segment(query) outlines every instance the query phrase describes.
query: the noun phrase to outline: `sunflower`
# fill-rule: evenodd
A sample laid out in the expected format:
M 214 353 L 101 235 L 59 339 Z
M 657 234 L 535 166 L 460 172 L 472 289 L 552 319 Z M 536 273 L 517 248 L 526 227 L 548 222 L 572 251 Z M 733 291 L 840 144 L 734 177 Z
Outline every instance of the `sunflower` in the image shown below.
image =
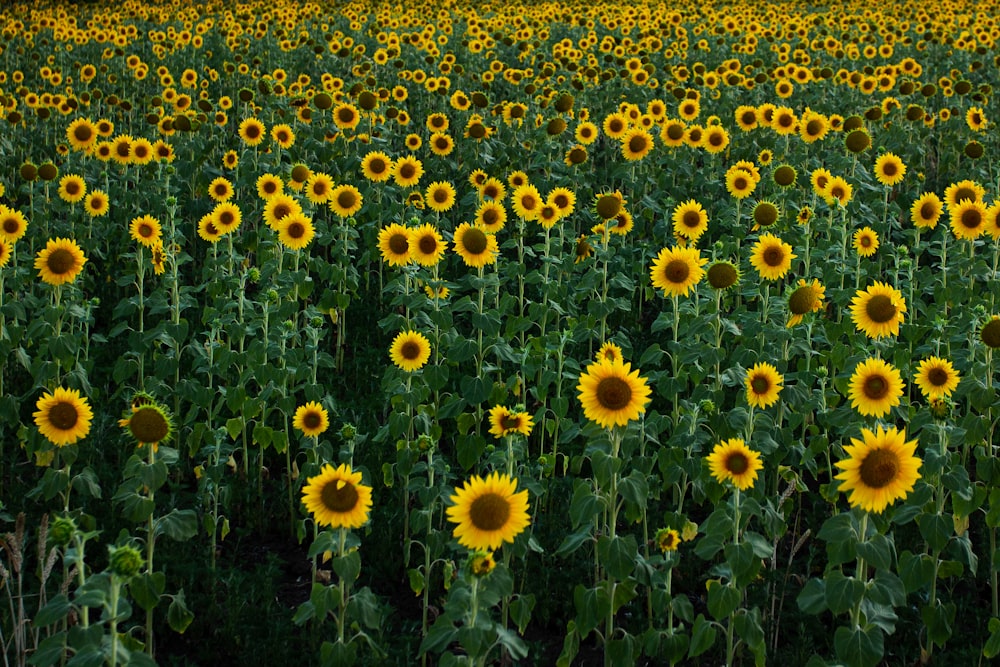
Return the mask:
M 383 260 L 391 266 L 404 266 L 411 261 L 409 229 L 397 223 L 393 223 L 379 231 L 378 241 L 379 247 Z
M 148 164 L 154 160 L 155 154 L 153 150 L 153 145 L 146 139 L 141 137 L 131 142 L 130 153 L 130 160 L 132 164 L 141 165 L 139 166 Z
M 306 196 L 311 203 L 318 205 L 328 203 L 334 188 L 334 182 L 332 177 L 328 174 L 321 172 L 313 172 L 306 181 L 305 190 Z
M 980 331 L 980 340 L 991 349 L 995 349 L 1000 348 L 1000 316 L 994 314 L 982 327 Z
M 162 234 L 162 229 L 159 221 L 151 216 L 147 215 L 143 215 L 133 219 L 130 224 L 130 234 L 132 239 L 147 247 L 153 247 L 157 242 L 161 242 Z
M 353 215 L 359 211 L 363 204 L 363 198 L 359 190 L 354 185 L 343 184 L 334 189 L 329 198 L 329 208 L 340 217 L 348 217 Z
M 757 472 L 763 468 L 760 453 L 748 448 L 743 439 L 734 438 L 717 443 L 710 454 L 706 459 L 712 476 L 720 483 L 731 481 L 740 491 L 752 488 L 757 477 Z
M 974 241 L 986 231 L 986 225 L 987 207 L 982 201 L 965 199 L 950 209 L 949 214 L 950 220 L 949 224 L 956 238 Z
M 447 245 L 442 236 L 434 226 L 429 223 L 425 224 L 411 231 L 409 238 L 409 254 L 420 265 L 426 267 L 433 267 L 441 261 L 447 249 Z
M 867 130 L 862 127 L 857 127 L 847 132 L 844 138 L 844 145 L 848 152 L 852 154 L 857 155 L 865 151 L 871 146 L 872 140 L 870 135 Z
M 975 131 L 983 131 L 987 126 L 987 121 L 982 109 L 976 106 L 972 106 L 966 111 L 965 120 L 970 130 Z
M 389 156 L 382 152 L 378 151 L 374 151 L 369 153 L 362 159 L 361 166 L 362 173 L 367 180 L 374 182 L 385 182 L 392 176 L 393 170 L 393 164 Z
M 255 185 L 258 195 L 262 199 L 267 200 L 276 195 L 283 194 L 284 183 L 280 177 L 274 174 L 266 173 L 257 178 Z
M 83 268 L 84 264 L 88 261 L 81 249 L 74 240 L 59 238 L 48 240 L 45 248 L 37 253 L 34 263 L 34 268 L 38 269 L 40 278 L 46 283 L 56 286 L 74 281 Z
M 961 377 L 949 360 L 933 356 L 927 359 L 922 360 L 918 366 L 914 379 L 923 396 L 930 400 L 950 397 L 958 385 Z
M 317 525 L 335 528 L 359 528 L 367 522 L 372 503 L 372 487 L 362 484 L 362 473 L 353 471 L 349 465 L 342 464 L 336 468 L 328 464 L 324 464 L 319 474 L 308 479 L 302 491 L 302 502 L 306 509 L 312 514 Z
M 315 235 L 315 229 L 311 219 L 300 212 L 289 215 L 280 220 L 276 229 L 280 243 L 288 249 L 299 250 L 306 248 L 311 242 Z
M 155 275 L 163 275 L 165 271 L 166 255 L 161 241 L 152 246 L 150 259 Z
M 654 539 L 655 543 L 662 553 L 666 554 L 668 552 L 676 551 L 682 540 L 678 531 L 674 529 L 662 528 L 656 532 Z
M 825 287 L 815 278 L 810 284 L 800 278 L 797 287 L 789 294 L 788 305 L 790 316 L 786 327 L 791 327 L 800 323 L 806 314 L 824 309 Z
M 794 110 L 786 106 L 782 106 L 774 109 L 772 115 L 770 126 L 779 136 L 788 136 L 795 133 L 798 129 L 799 121 L 795 114 Z
M 354 106 L 348 103 L 341 103 L 333 109 L 333 119 L 338 129 L 345 130 L 356 128 L 360 121 L 360 115 L 358 109 Z
M 858 330 L 863 332 L 870 338 L 879 338 L 891 335 L 896 336 L 899 332 L 899 326 L 903 321 L 907 309 L 904 297 L 900 292 L 886 283 L 877 281 L 864 291 L 859 290 L 851 301 L 851 314 Z
M 602 126 L 603 131 L 609 138 L 618 140 L 622 138 L 629 129 L 629 122 L 627 117 L 623 114 L 619 112 L 614 112 L 605 117 Z
M 898 370 L 883 360 L 876 358 L 869 358 L 856 366 L 849 383 L 849 395 L 851 406 L 864 416 L 872 416 L 880 418 L 888 414 L 891 408 L 899 404 L 903 391 L 904 383 Z
M 421 161 L 414 157 L 410 156 L 404 156 L 396 161 L 392 167 L 392 175 L 396 184 L 402 187 L 411 187 L 417 185 L 424 171 Z
M 902 182 L 906 172 L 906 167 L 899 156 L 889 152 L 878 157 L 875 163 L 874 170 L 875 176 L 877 181 L 887 187 L 892 187 Z
M 84 118 L 79 118 L 70 123 L 66 131 L 66 138 L 70 145 L 74 150 L 87 151 L 92 147 L 97 140 L 98 134 L 96 126 L 88 119 Z
M 578 386 L 579 398 L 583 406 L 585 417 L 602 427 L 624 426 L 644 413 L 650 398 L 651 391 L 645 378 L 639 377 L 639 370 L 631 371 L 631 365 L 620 360 L 611 361 L 606 359 L 589 364 L 585 373 L 581 374 Z
M 702 267 L 709 261 L 700 256 L 700 251 L 696 248 L 665 247 L 661 250 L 650 269 L 651 279 L 654 288 L 665 290 L 664 295 L 677 296 L 687 296 L 692 287 L 698 283 L 706 273 Z
M 870 227 L 867 226 L 855 232 L 853 236 L 853 246 L 859 256 L 867 258 L 873 256 L 879 248 L 879 239 L 877 233 Z
M 628 211 L 622 208 L 616 217 L 607 221 L 607 227 L 609 232 L 618 235 L 625 236 L 634 228 L 634 220 L 632 214 Z
M 581 235 L 576 240 L 574 248 L 574 263 L 577 264 L 584 261 L 593 255 L 593 249 L 588 240 L 587 236 Z
M 220 233 L 223 235 L 229 234 L 238 229 L 242 221 L 242 211 L 235 203 L 229 202 L 223 202 L 216 205 L 211 214 L 213 223 Z
M 745 380 L 746 394 L 748 403 L 752 406 L 766 408 L 778 401 L 778 393 L 783 389 L 783 377 L 772 364 L 762 362 L 754 365 L 747 373 Z
M 486 265 L 495 263 L 499 250 L 498 244 L 494 235 L 488 233 L 481 228 L 467 223 L 462 223 L 455 231 L 453 241 L 453 247 L 456 253 L 460 255 L 467 266 L 475 268 L 481 268 Z
M 734 169 L 727 172 L 725 183 L 726 188 L 730 195 L 737 199 L 743 199 L 749 196 L 754 190 L 757 184 L 751 173 L 741 169 Z
M 880 424 L 874 432 L 868 429 L 862 429 L 863 440 L 852 438 L 852 445 L 845 445 L 844 450 L 848 458 L 834 464 L 842 470 L 834 478 L 842 481 L 838 489 L 849 493 L 848 501 L 851 506 L 870 512 L 880 513 L 891 503 L 905 498 L 920 477 L 918 470 L 923 462 L 915 454 L 917 439 L 906 441 L 905 431 L 898 431 L 894 426 L 886 430 Z
M 750 262 L 755 267 L 762 278 L 769 280 L 781 280 L 791 268 L 792 260 L 798 257 L 792 251 L 792 246 L 784 242 L 779 237 L 765 232 L 758 240 L 753 247 Z
M 506 194 L 506 187 L 499 179 L 491 177 L 486 180 L 479 191 L 481 199 L 488 199 L 499 202 L 505 198 Z
M 86 195 L 86 184 L 84 180 L 81 176 L 73 174 L 63 176 L 60 180 L 58 192 L 61 199 L 72 204 L 81 201 Z
M 241 122 L 238 129 L 238 134 L 245 145 L 253 147 L 261 144 L 265 136 L 265 125 L 255 117 L 248 117 Z
M 523 183 L 514 189 L 511 198 L 512 206 L 515 213 L 520 218 L 527 221 L 537 219 L 539 208 L 544 204 L 544 200 L 535 186 L 527 183 Z
M 674 207 L 672 215 L 673 233 L 696 243 L 708 227 L 708 216 L 701 204 L 692 199 Z
M 933 229 L 937 224 L 943 209 L 943 203 L 936 193 L 932 192 L 927 192 L 922 194 L 913 204 L 910 209 L 912 222 L 918 228 L 924 228 Z
M 326 431 L 329 427 L 329 419 L 327 410 L 319 403 L 314 401 L 310 401 L 296 409 L 293 420 L 293 427 L 301 431 L 305 437 L 317 437 Z
M 706 272 L 706 278 L 709 284 L 713 289 L 720 290 L 725 290 L 730 288 L 737 284 L 740 279 L 740 272 L 737 266 L 729 261 L 723 260 L 719 260 L 710 265 Z
M 421 333 L 413 331 L 406 331 L 398 333 L 392 342 L 389 351 L 392 362 L 402 370 L 409 372 L 417 371 L 424 366 L 430 358 L 431 348 L 429 340 Z
M 449 181 L 437 181 L 430 184 L 427 188 L 425 195 L 425 201 L 428 207 L 437 212 L 444 212 L 450 209 L 454 205 L 456 198 L 456 192 L 454 187 Z
M 987 210 L 984 225 L 984 229 L 994 241 L 1000 241 L 1000 201 L 995 201 Z
M 0 237 L 10 243 L 15 243 L 25 235 L 28 224 L 24 215 L 19 211 L 0 204 Z
M 86 398 L 81 396 L 78 390 L 58 387 L 52 393 L 46 392 L 37 402 L 33 416 L 40 433 L 54 445 L 60 447 L 74 443 L 89 435 L 93 413 Z
M 616 362 L 623 362 L 624 360 L 622 348 L 618 345 L 609 341 L 604 343 L 595 355 L 595 360 L 599 362 L 601 361 Z
M 851 200 L 853 196 L 853 187 L 843 178 L 839 176 L 834 176 L 829 182 L 826 189 L 825 200 L 828 205 L 833 206 L 835 203 L 845 207 Z
M 546 204 L 553 206 L 559 213 L 560 218 L 570 215 L 574 211 L 576 200 L 576 194 L 571 190 L 565 187 L 557 187 L 550 191 L 546 199 Z
M 799 225 L 807 225 L 812 217 L 812 211 L 811 207 L 807 206 L 803 206 L 797 213 L 796 220 Z
M 534 424 L 532 416 L 526 412 L 511 412 L 507 407 L 497 405 L 490 409 L 489 413 L 490 433 L 498 438 L 520 434 L 526 437 L 530 436 Z
M 985 188 L 977 182 L 970 180 L 963 180 L 956 183 L 951 184 L 945 189 L 944 196 L 944 205 L 950 210 L 957 208 L 962 201 L 967 200 L 977 202 L 981 202 L 985 194 Z
M 127 430 L 130 435 L 136 442 L 138 448 L 150 444 L 155 452 L 160 443 L 167 441 L 173 433 L 173 423 L 165 408 L 152 399 L 148 394 L 140 393 L 133 398 L 131 410 L 125 418 L 119 420 L 119 425 Z
M 832 173 L 828 170 L 824 168 L 817 168 L 810 174 L 810 182 L 815 195 L 826 199 L 830 183 L 833 177 Z
M 211 213 L 206 213 L 199 221 L 197 227 L 197 231 L 200 238 L 211 243 L 217 243 L 222 236 L 222 234 L 215 225 Z
M 456 524 L 453 534 L 462 546 L 475 550 L 494 550 L 506 542 L 511 543 L 530 523 L 528 511 L 528 490 L 517 492 L 517 480 L 495 471 L 485 478 L 474 476 L 460 488 L 456 488 L 450 499 L 453 504 L 445 510 L 449 521 Z
M 749 132 L 758 127 L 758 123 L 757 111 L 755 107 L 747 105 L 739 105 L 734 112 L 734 120 L 742 132 Z
M 289 125 L 285 124 L 277 124 L 271 130 L 270 135 L 272 140 L 280 147 L 284 149 L 290 148 L 295 142 L 296 138 L 295 133 Z
M 599 130 L 595 123 L 588 121 L 582 121 L 576 128 L 574 132 L 575 140 L 584 146 L 589 145 L 596 141 L 599 135 Z
M 302 213 L 301 205 L 290 195 L 282 193 L 274 195 L 267 199 L 264 207 L 263 218 L 266 224 L 271 228 L 276 230 L 285 218 L 294 215 Z
M 642 160 L 653 149 L 653 139 L 647 130 L 641 127 L 632 127 L 620 138 L 622 155 L 628 161 L 632 162 Z
M 85 211 L 92 217 L 98 217 L 107 215 L 110 207 L 109 200 L 107 194 L 100 190 L 95 190 L 85 196 Z
M 754 223 L 750 231 L 756 231 L 763 227 L 769 227 L 775 224 L 780 218 L 780 210 L 776 204 L 768 200 L 761 200 L 756 203 L 752 211 L 751 217 Z
M 433 153 L 439 156 L 448 156 L 454 149 L 454 141 L 451 136 L 444 132 L 434 132 L 429 139 L 429 144 Z
M 9 263 L 12 253 L 14 244 L 9 242 L 0 235 L 0 268 L 4 267 Z

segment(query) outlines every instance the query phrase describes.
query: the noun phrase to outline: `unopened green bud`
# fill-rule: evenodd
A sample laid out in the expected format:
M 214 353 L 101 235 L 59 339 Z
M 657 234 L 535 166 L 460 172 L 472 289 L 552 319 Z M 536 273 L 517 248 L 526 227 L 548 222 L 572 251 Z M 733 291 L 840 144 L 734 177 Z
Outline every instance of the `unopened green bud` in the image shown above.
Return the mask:
M 699 404 L 699 411 L 706 414 L 710 414 L 714 413 L 716 409 L 716 405 L 712 400 L 708 399 L 703 399 Z
M 261 275 L 260 269 L 256 267 L 251 267 L 248 271 L 248 278 L 251 282 L 256 283 L 260 281 Z
M 120 547 L 109 547 L 109 570 L 115 575 L 123 579 L 129 579 L 138 573 L 142 566 L 143 562 L 143 558 L 141 552 L 137 549 L 129 545 L 125 545 Z
M 322 318 L 318 317 L 312 317 L 310 320 L 310 326 L 317 329 L 322 327 L 323 322 Z
M 273 304 L 279 302 L 280 296 L 277 290 L 272 288 L 267 291 L 266 295 L 267 301 Z
M 341 428 L 340 433 L 341 437 L 345 440 L 352 440 L 356 437 L 357 433 L 357 429 L 355 425 L 349 423 L 345 423 Z
M 49 531 L 49 539 L 55 546 L 64 547 L 70 543 L 77 529 L 77 527 L 73 519 L 69 517 L 60 517 L 55 519 Z

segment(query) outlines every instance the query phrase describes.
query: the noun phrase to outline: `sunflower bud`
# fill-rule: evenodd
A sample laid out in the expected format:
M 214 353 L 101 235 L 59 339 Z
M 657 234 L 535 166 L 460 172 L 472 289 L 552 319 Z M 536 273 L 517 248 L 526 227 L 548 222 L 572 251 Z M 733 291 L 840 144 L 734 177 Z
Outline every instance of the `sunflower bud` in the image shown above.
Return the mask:
M 356 426 L 350 423 L 345 423 L 342 427 L 340 433 L 341 437 L 345 440 L 349 441 L 354 439 L 357 434 L 357 430 Z
M 129 579 L 138 573 L 143 563 L 143 558 L 141 552 L 137 549 L 129 545 L 125 545 L 120 547 L 113 547 L 109 546 L 109 568 L 112 573 L 122 579 Z
M 77 529 L 76 524 L 72 518 L 68 517 L 60 517 L 55 519 L 49 531 L 49 539 L 56 547 L 65 547 L 72 539 Z
M 483 577 L 488 575 L 494 570 L 496 563 L 491 552 L 480 551 L 470 553 L 466 563 L 470 574 L 476 577 Z
M 269 289 L 266 294 L 267 301 L 273 304 L 277 303 L 280 300 L 280 296 L 277 290 L 273 289 Z
M 322 318 L 318 317 L 312 317 L 309 322 L 310 326 L 317 329 L 322 327 L 323 322 Z
M 261 273 L 260 269 L 256 267 L 253 267 L 248 270 L 248 279 L 253 283 L 258 283 L 261 277 Z
M 699 404 L 699 411 L 707 415 L 712 414 L 716 411 L 716 405 L 712 400 L 708 399 L 703 399 Z
M 425 452 L 433 450 L 435 444 L 433 438 L 427 434 L 423 434 L 418 437 L 417 442 L 417 447 L 419 451 Z

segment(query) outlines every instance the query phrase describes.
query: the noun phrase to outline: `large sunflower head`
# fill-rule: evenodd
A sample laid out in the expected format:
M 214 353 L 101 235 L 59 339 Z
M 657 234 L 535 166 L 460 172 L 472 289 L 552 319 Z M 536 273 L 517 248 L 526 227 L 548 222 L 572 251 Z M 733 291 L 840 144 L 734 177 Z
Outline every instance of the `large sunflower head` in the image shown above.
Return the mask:
M 403 266 L 409 263 L 412 259 L 410 251 L 410 231 L 405 227 L 397 223 L 393 223 L 379 231 L 378 239 L 379 247 L 383 260 L 391 266 Z
M 876 281 L 872 286 L 857 292 L 851 303 L 851 314 L 858 330 L 863 332 L 870 338 L 879 338 L 892 335 L 899 335 L 899 325 L 903 322 L 907 307 L 902 293 L 886 283 Z
M 359 528 L 367 522 L 372 503 L 372 487 L 362 484 L 362 473 L 353 471 L 349 465 L 342 464 L 336 468 L 326 463 L 318 475 L 309 478 L 302 490 L 302 502 L 306 509 L 312 514 L 317 525 L 335 528 Z
M 494 235 L 488 233 L 480 227 L 463 222 L 455 231 L 453 242 L 453 247 L 456 253 L 460 255 L 466 265 L 475 268 L 481 268 L 486 265 L 495 263 L 499 252 L 499 246 Z
M 943 209 L 943 203 L 936 193 L 932 192 L 927 192 L 922 194 L 912 205 L 910 211 L 912 221 L 915 227 L 933 229 L 937 224 Z
M 779 393 L 783 388 L 783 377 L 772 364 L 761 362 L 749 369 L 745 378 L 746 396 L 749 404 L 756 407 L 765 408 L 777 402 Z
M 412 258 L 421 266 L 432 267 L 439 263 L 447 250 L 447 243 L 435 227 L 428 222 L 411 231 L 409 238 L 409 252 Z
M 290 195 L 280 192 L 267 198 L 264 207 L 263 217 L 266 224 L 272 229 L 277 230 L 285 219 L 293 215 L 302 213 L 302 208 L 298 201 Z
M 267 200 L 276 195 L 283 194 L 284 184 L 280 176 L 266 172 L 256 179 L 256 187 L 258 195 L 262 200 Z
M 311 219 L 300 212 L 285 216 L 278 224 L 278 240 L 284 247 L 294 250 L 301 250 L 307 247 L 315 236 L 315 228 Z
M 924 397 L 930 400 L 945 398 L 949 397 L 958 386 L 960 379 L 960 375 L 949 360 L 934 356 L 921 361 L 917 368 L 914 380 Z
M 38 252 L 33 265 L 39 272 L 39 276 L 44 282 L 55 286 L 73 282 L 83 269 L 84 264 L 88 261 L 80 247 L 73 240 L 60 238 L 48 240 L 45 248 Z
M 490 409 L 489 413 L 490 433 L 499 438 L 520 434 L 526 437 L 530 435 L 533 427 L 533 417 L 526 411 L 514 412 L 503 406 L 498 405 Z
M 306 195 L 310 202 L 317 205 L 328 203 L 334 188 L 334 182 L 332 177 L 328 174 L 321 172 L 313 172 L 306 181 L 305 189 Z
M 162 237 L 162 229 L 159 221 L 151 216 L 147 215 L 143 215 L 133 219 L 130 224 L 130 234 L 132 239 L 145 246 L 151 248 L 158 242 L 160 242 Z
M 437 212 L 444 212 L 450 209 L 455 204 L 456 198 L 456 191 L 453 185 L 447 181 L 437 181 L 430 184 L 427 188 L 425 196 L 425 203 L 431 209 Z
M 507 215 L 504 205 L 498 201 L 486 200 L 476 210 L 475 224 L 489 234 L 495 234 L 504 228 Z
M 898 370 L 883 360 L 876 358 L 869 358 L 857 365 L 849 381 L 849 396 L 852 407 L 857 409 L 862 416 L 884 417 L 892 407 L 898 405 L 903 392 L 904 383 Z
M 410 372 L 418 370 L 424 366 L 430 358 L 431 348 L 430 342 L 423 334 L 413 331 L 407 331 L 398 333 L 392 342 L 389 350 L 391 360 L 396 366 L 405 371 Z
M 460 488 L 456 488 L 450 499 L 453 504 L 445 510 L 449 521 L 456 524 L 453 534 L 463 546 L 473 550 L 491 551 L 501 546 L 505 542 L 511 543 L 531 523 L 528 511 L 528 490 L 517 492 L 517 480 L 494 472 L 485 478 L 474 476 Z
M 696 248 L 665 247 L 661 250 L 650 269 L 651 279 L 654 288 L 663 290 L 665 295 L 676 296 L 686 296 L 690 291 L 705 275 L 705 271 L 702 267 L 706 264 L 708 260 L 700 256 L 700 251 Z
M 810 283 L 800 279 L 796 288 L 789 293 L 788 306 L 790 316 L 786 326 L 791 327 L 800 323 L 806 314 L 822 310 L 824 306 L 823 301 L 825 297 L 825 288 L 816 278 Z
M 623 362 L 624 360 L 622 348 L 618 345 L 609 341 L 604 343 L 595 355 L 595 361 Z
M 253 147 L 261 144 L 265 136 L 265 127 L 263 123 L 254 117 L 250 117 L 243 120 L 240 124 L 238 130 L 238 134 L 245 145 Z
M 361 209 L 363 202 L 363 198 L 360 192 L 355 186 L 347 184 L 342 184 L 334 189 L 330 195 L 328 203 L 331 210 L 341 217 L 348 217 L 353 215 Z
M 1000 348 L 1000 315 L 993 315 L 982 327 L 980 331 L 980 338 L 983 343 L 992 349 Z
M 589 364 L 585 372 L 581 375 L 577 388 L 586 418 L 603 427 L 624 426 L 644 412 L 649 401 L 651 391 L 645 378 L 639 376 L 639 370 L 631 371 L 631 364 L 616 360 L 612 361 L 606 359 Z
M 383 182 L 388 180 L 392 175 L 393 167 L 392 160 L 385 153 L 378 151 L 374 151 L 369 153 L 362 159 L 361 168 L 363 175 L 369 180 L 373 182 Z
M 144 393 L 139 393 L 132 399 L 130 411 L 118 422 L 135 441 L 140 448 L 148 444 L 153 447 L 155 451 L 159 444 L 169 440 L 173 433 L 173 422 L 167 410 L 149 395 Z
M 319 403 L 314 401 L 310 401 L 296 409 L 293 419 L 293 427 L 301 431 L 306 437 L 317 437 L 326 431 L 329 427 L 329 419 L 327 410 Z
M 706 459 L 712 476 L 721 483 L 729 481 L 740 490 L 746 490 L 753 487 L 759 471 L 764 467 L 759 453 L 749 448 L 742 439 L 732 438 L 716 444 L 711 453 Z
M 692 199 L 675 207 L 672 216 L 673 232 L 695 243 L 708 228 L 708 216 L 700 203 Z
M 791 268 L 792 260 L 798 256 L 792 253 L 792 247 L 778 237 L 765 232 L 758 240 L 753 248 L 750 260 L 751 264 L 756 268 L 761 277 L 767 280 L 781 280 Z
M 954 209 L 962 202 L 966 200 L 977 202 L 981 202 L 985 194 L 985 188 L 978 182 L 966 179 L 949 185 L 945 190 L 944 195 L 944 205 L 950 210 Z
M 889 152 L 879 156 L 876 160 L 874 168 L 875 177 L 877 181 L 887 187 L 891 187 L 902 182 L 906 172 L 906 167 L 901 158 L 893 153 Z
M 965 199 L 953 207 L 949 207 L 950 227 L 956 238 L 973 241 L 986 232 L 987 207 L 982 201 Z
M 86 398 L 81 396 L 79 391 L 58 387 L 52 393 L 47 392 L 36 402 L 36 411 L 32 414 L 40 433 L 56 447 L 62 447 L 76 442 L 89 434 L 93 413 Z
M 923 462 L 915 454 L 917 440 L 906 441 L 905 431 L 898 431 L 894 426 L 888 429 L 878 426 L 875 431 L 862 429 L 862 440 L 851 438 L 852 445 L 844 446 L 848 458 L 834 464 L 842 470 L 834 478 L 841 480 L 840 491 L 849 492 L 848 501 L 852 507 L 860 507 L 863 511 L 880 513 L 890 504 L 907 496 L 920 476 L 918 470 Z
M 222 202 L 230 200 L 234 194 L 234 189 L 232 183 L 224 177 L 220 176 L 212 180 L 208 187 L 208 194 L 215 202 Z

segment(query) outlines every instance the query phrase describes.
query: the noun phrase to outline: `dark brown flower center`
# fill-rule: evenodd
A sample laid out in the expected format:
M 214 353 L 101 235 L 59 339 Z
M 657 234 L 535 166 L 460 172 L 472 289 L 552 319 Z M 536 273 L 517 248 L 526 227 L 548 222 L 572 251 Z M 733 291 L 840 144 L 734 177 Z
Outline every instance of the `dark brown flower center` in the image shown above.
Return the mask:
M 527 211 L 531 211 L 535 209 L 538 205 L 538 201 L 533 194 L 529 193 L 525 193 L 520 197 L 520 201 L 521 207 Z
M 961 222 L 964 227 L 971 230 L 977 229 L 983 223 L 983 217 L 981 213 L 978 209 L 970 207 L 962 212 L 960 219 Z
M 690 275 L 690 267 L 687 262 L 682 259 L 675 259 L 667 264 L 663 271 L 663 275 L 668 282 L 677 284 L 684 283 Z
M 647 150 L 648 144 L 644 136 L 640 135 L 636 135 L 631 138 L 628 145 L 630 152 L 635 153 L 641 153 Z
M 807 123 L 806 127 L 806 131 L 807 135 L 811 136 L 815 136 L 819 135 L 822 131 L 823 125 L 820 121 L 816 120 L 812 120 Z
M 348 210 L 355 206 L 357 199 L 354 192 L 347 190 L 340 193 L 337 198 L 338 204 L 341 208 Z
M 321 499 L 324 506 L 330 511 L 340 513 L 350 512 L 357 506 L 359 499 L 359 495 L 357 490 L 354 485 L 344 480 L 339 479 L 332 480 L 325 484 L 321 493 Z
M 767 266 L 774 268 L 782 266 L 786 257 L 784 249 L 780 246 L 775 244 L 767 247 L 762 254 L 762 259 Z
M 673 141 L 679 141 L 683 138 L 684 132 L 684 128 L 679 124 L 675 123 L 668 126 L 666 132 L 667 136 Z
M 867 454 L 859 469 L 859 475 L 863 484 L 870 488 L 879 489 L 889 484 L 897 478 L 899 471 L 899 459 L 895 453 L 886 449 L 874 449 Z
M 483 531 L 497 531 L 506 525 L 510 517 L 511 511 L 510 503 L 506 498 L 496 493 L 491 492 L 482 495 L 474 500 L 469 507 L 469 518 L 476 529 Z
M 778 213 L 777 209 L 774 205 L 767 202 L 762 202 L 756 206 L 753 212 L 754 222 L 761 226 L 769 226 L 773 224 L 777 221 Z
M 74 130 L 74 137 L 78 142 L 83 143 L 90 141 L 93 137 L 93 133 L 91 129 L 88 125 L 78 125 Z
M 733 475 L 740 475 L 746 472 L 749 468 L 749 459 L 741 452 L 733 452 L 726 456 L 724 466 L 727 471 Z
M 139 443 L 159 443 L 169 435 L 169 423 L 163 414 L 155 407 L 145 406 L 134 412 L 129 421 L 129 430 Z
M 485 233 L 481 230 L 473 228 L 466 231 L 462 238 L 462 245 L 469 254 L 476 255 L 482 254 L 488 248 L 488 239 Z
M 407 180 L 413 178 L 415 174 L 415 166 L 410 163 L 403 163 L 399 168 L 398 172 L 401 178 Z
M 306 233 L 305 225 L 295 220 L 288 225 L 286 232 L 289 237 L 293 239 L 300 239 L 304 237 Z
M 50 272 L 56 275 L 63 275 L 71 271 L 76 266 L 76 261 L 72 252 L 64 248 L 58 248 L 48 255 L 46 262 L 48 268 Z
M 697 211 L 689 210 L 684 212 L 681 221 L 684 226 L 693 229 L 698 227 L 701 223 L 701 216 Z
M 291 209 L 289 205 L 282 203 L 278 203 L 272 210 L 273 215 L 276 220 L 281 220 L 286 217 L 291 213 Z
M 801 286 L 793 292 L 789 300 L 789 309 L 795 315 L 803 315 L 812 311 L 816 298 L 812 286 Z
M 888 296 L 884 295 L 876 295 L 869 299 L 865 307 L 866 314 L 874 322 L 880 324 L 888 322 L 896 317 L 898 311 L 896 306 Z
M 65 191 L 69 196 L 74 196 L 80 192 L 80 187 L 78 183 L 74 181 L 70 181 L 65 184 Z
M 489 208 L 483 211 L 481 217 L 483 224 L 490 226 L 496 224 L 499 220 L 499 214 L 495 209 Z
M 873 400 L 880 400 L 884 398 L 888 395 L 890 386 L 886 377 L 877 374 L 873 374 L 865 378 L 862 390 L 866 398 Z
M 16 219 L 12 217 L 6 217 L 2 222 L 2 227 L 4 232 L 9 235 L 13 235 L 17 233 L 20 229 L 20 222 Z
M 405 360 L 412 361 L 417 359 L 420 357 L 421 347 L 417 341 L 409 340 L 404 343 L 400 348 L 400 354 Z
M 517 429 L 520 427 L 520 419 L 514 414 L 507 413 L 502 415 L 499 420 L 501 429 L 505 431 Z
M 898 168 L 896 164 L 892 161 L 888 161 L 883 164 L 882 169 L 883 175 L 887 177 L 891 177 L 895 176 L 898 172 Z
M 766 376 L 760 375 L 755 375 L 751 380 L 750 385 L 752 390 L 755 394 L 760 395 L 767 393 L 771 387 L 771 382 Z
M 601 379 L 596 389 L 596 398 L 601 407 L 609 411 L 616 411 L 621 410 L 626 407 L 631 403 L 632 395 L 632 390 L 630 386 L 626 381 L 619 377 L 613 376 Z
M 408 253 L 409 243 L 407 235 L 400 233 L 395 233 L 389 238 L 388 245 L 391 252 L 398 255 L 402 255 Z
M 377 175 L 385 172 L 387 168 L 386 162 L 381 158 L 374 158 L 368 163 L 369 171 L 374 174 Z
M 954 202 L 959 203 L 965 200 L 974 201 L 978 199 L 975 191 L 971 188 L 963 186 L 963 187 L 957 189 L 954 194 Z
M 303 425 L 306 429 L 313 430 L 322 427 L 322 415 L 317 411 L 313 411 L 311 410 L 304 414 L 302 421 Z
M 50 408 L 48 415 L 49 422 L 56 428 L 63 431 L 72 429 L 78 423 L 79 417 L 78 411 L 72 403 L 66 402 L 60 402 Z
M 448 191 L 444 188 L 436 188 L 432 194 L 432 198 L 435 202 L 439 204 L 443 204 L 448 201 L 449 195 Z
M 418 246 L 421 252 L 426 255 L 430 255 L 436 253 L 438 249 L 438 243 L 436 238 L 431 234 L 425 234 L 419 238 Z
M 927 378 L 930 383 L 936 387 L 941 387 L 946 385 L 949 379 L 949 374 L 946 369 L 936 365 L 935 367 L 931 368 L 927 374 Z
M 579 164 L 585 161 L 587 157 L 587 153 L 586 150 L 579 148 L 575 148 L 570 151 L 569 159 L 572 164 Z
M 925 202 L 921 207 L 919 212 L 922 219 L 926 220 L 930 220 L 934 218 L 938 215 L 938 210 L 936 205 L 930 202 Z
M 992 319 L 984 325 L 981 331 L 981 339 L 989 348 L 1000 348 L 1000 319 Z

